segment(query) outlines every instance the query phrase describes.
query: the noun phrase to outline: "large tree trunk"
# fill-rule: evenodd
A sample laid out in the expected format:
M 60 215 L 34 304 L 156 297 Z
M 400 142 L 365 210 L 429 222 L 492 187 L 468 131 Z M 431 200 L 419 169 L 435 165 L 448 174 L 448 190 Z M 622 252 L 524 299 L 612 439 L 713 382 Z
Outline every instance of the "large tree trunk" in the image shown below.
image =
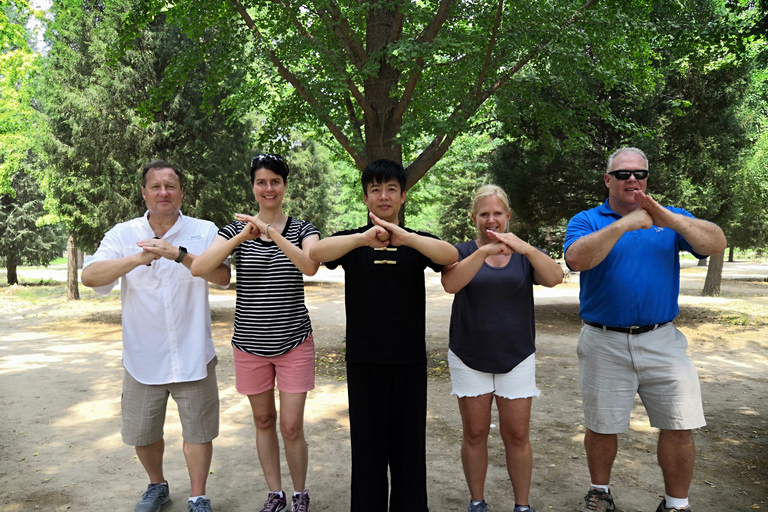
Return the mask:
M 17 261 L 14 255 L 9 255 L 6 259 L 7 279 L 7 283 L 9 286 L 18 284 L 17 267 Z
M 731 246 L 729 248 L 729 253 L 728 262 L 734 262 L 734 248 L 735 247 Z
M 720 292 L 724 257 L 725 252 L 709 256 L 710 261 L 703 290 L 702 295 L 707 296 L 719 296 Z
M 74 244 L 73 236 L 70 233 L 68 237 L 67 250 L 68 267 L 67 280 L 67 300 L 79 300 L 80 298 L 78 283 L 78 265 L 77 250 Z

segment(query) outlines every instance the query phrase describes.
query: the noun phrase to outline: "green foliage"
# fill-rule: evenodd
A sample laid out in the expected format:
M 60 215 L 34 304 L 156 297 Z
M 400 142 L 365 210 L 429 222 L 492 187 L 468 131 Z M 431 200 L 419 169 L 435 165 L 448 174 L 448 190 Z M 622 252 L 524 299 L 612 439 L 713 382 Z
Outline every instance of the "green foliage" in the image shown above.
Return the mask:
M 329 235 L 329 218 L 332 210 L 330 194 L 332 175 L 331 163 L 328 149 L 314 141 L 300 138 L 286 156 L 292 172 L 289 176 L 286 197 L 287 213 L 293 217 L 312 222 L 321 231 L 321 238 Z
M 124 40 L 131 41 L 139 29 L 163 12 L 198 44 L 178 58 L 154 97 L 159 103 L 192 75 L 188 71 L 204 61 L 212 66 L 207 92 L 213 95 L 222 82 L 236 85 L 227 103 L 241 113 L 257 110 L 267 117 L 260 145 L 274 147 L 274 141 L 290 142 L 285 136 L 292 127 L 307 124 L 324 128 L 352 158 L 359 170 L 377 157 L 401 160 L 407 155 L 417 155 L 408 164 L 409 188 L 439 161 L 459 134 L 484 130 L 493 106 L 486 101 L 497 94 L 522 105 L 534 105 L 544 116 L 545 107 L 558 114 L 571 105 L 545 105 L 538 100 L 541 91 L 553 86 L 570 98 L 587 98 L 583 76 L 609 92 L 619 85 L 635 94 L 653 87 L 657 72 L 650 64 L 653 58 L 652 41 L 659 33 L 647 30 L 652 2 L 642 0 L 503 2 L 499 0 L 383 3 L 371 0 L 303 3 L 209 0 L 181 0 L 172 3 L 150 0 L 131 12 Z
M 47 265 L 62 254 L 66 247 L 66 235 L 63 225 L 38 225 L 38 220 L 44 213 L 44 196 L 35 178 L 20 170 L 12 176 L 12 187 L 15 192 L 15 196 L 8 194 L 0 195 L 0 263 L 8 269 L 8 284 L 17 284 L 16 267 L 20 265 Z
M 536 245 L 551 240 L 562 242 L 563 223 L 578 211 L 594 206 L 605 199 L 607 193 L 602 179 L 608 155 L 619 146 L 632 145 L 644 149 L 650 160 L 649 192 L 663 203 L 684 207 L 699 217 L 724 225 L 736 214 L 735 204 L 740 195 L 738 178 L 748 141 L 742 106 L 749 83 L 749 64 L 745 53 L 738 54 L 744 41 L 736 37 L 745 26 L 742 14 L 728 11 L 715 1 L 702 0 L 683 4 L 656 2 L 648 29 L 653 51 L 657 58 L 653 65 L 658 77 L 652 89 L 640 90 L 631 82 L 617 83 L 609 90 L 589 75 L 572 74 L 582 87 L 560 88 L 556 82 L 544 89 L 538 103 L 530 105 L 498 99 L 499 109 L 505 122 L 503 132 L 509 142 L 493 156 L 492 171 L 500 183 L 507 187 L 519 222 L 520 235 Z M 575 90 L 586 94 L 577 98 L 569 97 Z
M 43 124 L 41 117 L 32 105 L 31 81 L 39 72 L 39 56 L 28 45 L 28 35 L 24 26 L 34 13 L 25 0 L 2 2 L 0 12 L 0 194 L 13 195 L 12 177 L 25 168 L 25 163 L 29 158 L 36 137 Z
M 55 0 L 51 9 L 52 19 L 46 32 L 46 42 L 50 46 L 38 92 L 43 108 L 49 119 L 51 134 L 42 141 L 47 161 L 45 183 L 50 194 L 48 207 L 67 223 L 79 247 L 92 250 L 112 225 L 144 213 L 144 205 L 140 190 L 140 168 L 147 161 L 158 158 L 170 161 L 185 173 L 183 213 L 211 220 L 219 225 L 230 222 L 233 212 L 245 210 L 250 195 L 247 174 L 251 143 L 251 125 L 232 116 L 232 111 L 221 107 L 221 99 L 227 95 L 227 84 L 222 84 L 205 106 L 202 90 L 210 77 L 209 68 L 203 63 L 190 70 L 183 86 L 177 87 L 151 108 L 145 108 L 145 117 L 139 116 L 138 109 L 146 107 L 150 90 L 158 85 L 173 69 L 179 55 L 193 46 L 191 41 L 161 15 L 136 35 L 132 50 L 111 61 L 111 51 L 118 46 L 118 31 L 124 13 L 136 9 L 137 3 L 131 0 Z

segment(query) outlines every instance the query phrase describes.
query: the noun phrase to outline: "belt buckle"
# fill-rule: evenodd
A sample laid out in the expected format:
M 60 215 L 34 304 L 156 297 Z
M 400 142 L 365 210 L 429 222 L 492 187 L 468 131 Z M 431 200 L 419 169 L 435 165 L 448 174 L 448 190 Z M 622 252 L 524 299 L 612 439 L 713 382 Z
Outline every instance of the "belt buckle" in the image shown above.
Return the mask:
M 642 328 L 639 326 L 632 326 L 628 328 L 629 330 L 629 335 L 634 335 L 636 330 L 637 331 L 638 331 Z

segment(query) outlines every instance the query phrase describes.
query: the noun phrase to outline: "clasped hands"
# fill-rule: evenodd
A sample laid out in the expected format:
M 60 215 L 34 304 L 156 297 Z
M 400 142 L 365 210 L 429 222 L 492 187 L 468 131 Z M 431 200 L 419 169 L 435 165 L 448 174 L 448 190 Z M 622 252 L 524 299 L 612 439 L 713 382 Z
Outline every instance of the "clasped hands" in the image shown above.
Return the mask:
M 643 191 L 635 190 L 635 199 L 640 206 L 622 218 L 628 225 L 626 231 L 633 231 L 639 229 L 648 229 L 653 226 L 674 228 L 676 214 L 665 208 L 653 199 L 650 195 L 646 195 Z
M 179 256 L 179 248 L 160 238 L 151 238 L 149 239 L 140 240 L 137 244 L 143 251 L 138 255 L 142 263 L 147 265 L 156 260 L 163 258 L 174 260 Z

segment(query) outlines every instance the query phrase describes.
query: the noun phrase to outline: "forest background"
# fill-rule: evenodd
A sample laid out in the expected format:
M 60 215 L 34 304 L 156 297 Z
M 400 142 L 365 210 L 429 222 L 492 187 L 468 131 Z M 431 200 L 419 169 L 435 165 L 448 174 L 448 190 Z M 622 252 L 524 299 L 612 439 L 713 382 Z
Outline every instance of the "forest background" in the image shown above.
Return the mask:
M 7 268 L 8 284 L 17 283 L 16 266 L 49 263 L 66 247 L 70 254 L 69 297 L 78 299 L 76 251 L 92 252 L 108 228 L 143 213 L 138 170 L 149 159 L 160 158 L 176 163 L 186 174 L 184 213 L 225 225 L 235 212 L 255 210 L 246 173 L 251 156 L 260 150 L 284 154 L 293 170 L 289 180 L 287 213 L 314 222 L 324 235 L 365 222 L 358 172 L 369 162 L 382 157 L 402 162 L 409 175 L 405 223 L 456 243 L 475 237 L 468 210 L 475 187 L 493 181 L 509 191 L 514 218 L 510 230 L 559 257 L 568 218 L 606 199 L 602 176 L 607 155 L 622 144 L 640 146 L 650 157 L 649 191 L 664 204 L 673 204 L 724 227 L 732 260 L 735 249 L 764 251 L 768 237 L 768 0 L 557 0 L 549 2 L 428 0 L 407 3 L 397 0 L 242 1 L 238 0 L 56 0 L 41 8 L 23 0 L 1 0 L 0 21 L 0 263 Z M 723 255 L 712 256 L 704 293 L 718 294 Z

